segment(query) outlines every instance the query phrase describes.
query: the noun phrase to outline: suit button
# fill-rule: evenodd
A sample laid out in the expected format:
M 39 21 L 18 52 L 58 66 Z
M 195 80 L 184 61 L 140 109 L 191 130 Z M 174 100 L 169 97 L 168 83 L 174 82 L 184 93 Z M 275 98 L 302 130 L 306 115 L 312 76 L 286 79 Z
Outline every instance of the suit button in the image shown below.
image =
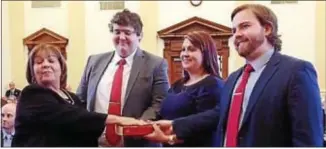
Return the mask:
M 243 140 L 243 137 L 239 137 L 239 140 Z

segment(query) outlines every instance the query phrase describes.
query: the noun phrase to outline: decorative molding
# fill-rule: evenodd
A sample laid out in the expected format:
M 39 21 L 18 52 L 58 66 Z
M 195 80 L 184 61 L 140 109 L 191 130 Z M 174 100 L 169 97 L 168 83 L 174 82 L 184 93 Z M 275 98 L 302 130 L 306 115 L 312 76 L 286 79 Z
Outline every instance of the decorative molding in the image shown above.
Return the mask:
M 26 45 L 30 45 L 28 44 L 34 45 L 46 42 L 48 42 L 50 37 L 51 42 L 50 40 L 49 44 L 50 43 L 56 44 L 56 43 L 60 44 L 64 44 L 65 47 L 67 45 L 69 40 L 66 38 L 46 28 L 43 28 L 23 39 L 23 44 Z M 48 37 L 46 38 L 41 38 L 43 37 Z
M 61 6 L 61 1 L 32 1 L 31 3 L 31 7 L 34 8 L 60 8 Z
M 159 37 L 162 38 L 183 38 L 185 34 L 186 33 L 181 33 L 183 29 L 184 30 L 188 28 L 187 27 L 195 25 L 203 26 L 207 29 L 212 31 L 214 31 L 210 33 L 212 37 L 219 36 L 223 36 L 228 37 L 232 35 L 232 31 L 231 28 L 220 24 L 218 24 L 209 20 L 204 19 L 196 16 L 190 18 L 185 20 L 166 28 L 161 30 L 157 32 Z
M 271 0 L 271 4 L 297 4 L 298 2 L 298 0 L 282 0 L 284 1 L 280 0 Z
M 100 10 L 121 10 L 125 8 L 125 2 L 123 1 L 101 1 L 99 2 L 100 8 Z
M 66 51 L 66 46 L 67 46 L 69 41 L 67 38 L 60 35 L 46 28 L 43 28 L 23 39 L 23 44 L 28 47 L 28 52 L 29 52 L 37 45 L 43 43 L 51 44 L 56 46 L 59 47 L 64 57 L 67 58 Z

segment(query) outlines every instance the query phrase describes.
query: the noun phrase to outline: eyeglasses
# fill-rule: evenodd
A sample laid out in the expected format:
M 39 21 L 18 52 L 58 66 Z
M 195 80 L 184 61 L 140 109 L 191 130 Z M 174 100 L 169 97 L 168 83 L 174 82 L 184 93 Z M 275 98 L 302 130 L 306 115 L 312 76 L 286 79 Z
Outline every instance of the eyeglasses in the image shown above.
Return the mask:
M 132 34 L 137 33 L 135 31 L 125 30 L 113 30 L 113 34 L 116 35 L 121 35 L 119 34 L 123 33 L 127 36 L 131 36 Z

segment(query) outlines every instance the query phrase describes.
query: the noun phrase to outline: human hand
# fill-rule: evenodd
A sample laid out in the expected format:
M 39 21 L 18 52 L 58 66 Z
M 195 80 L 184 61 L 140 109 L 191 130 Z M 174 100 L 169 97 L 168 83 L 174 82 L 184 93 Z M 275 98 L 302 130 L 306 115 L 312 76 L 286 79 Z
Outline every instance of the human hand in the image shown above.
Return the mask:
M 162 132 L 164 132 L 165 135 L 169 135 L 173 134 L 173 130 L 172 121 L 170 120 L 161 120 L 153 122 L 153 123 L 157 124 Z
M 105 134 L 105 130 L 98 139 L 98 143 L 99 147 L 110 147 L 110 145 L 107 140 Z
M 165 143 L 169 141 L 169 136 L 165 135 L 164 133 L 157 124 L 152 124 L 152 125 L 154 129 L 154 131 L 152 133 L 145 136 L 143 137 L 146 139 L 154 142 Z
M 148 140 L 155 142 L 163 143 L 167 143 L 171 145 L 175 144 L 176 143 L 182 143 L 185 141 L 177 139 L 176 135 L 175 134 L 169 135 L 166 134 L 166 132 L 163 132 L 158 125 L 159 124 L 153 124 L 154 132 L 150 134 L 143 137 L 146 138 Z M 165 122 L 160 122 L 168 125 L 169 122 L 167 121 L 163 121 Z M 173 127 L 169 127 L 170 130 Z

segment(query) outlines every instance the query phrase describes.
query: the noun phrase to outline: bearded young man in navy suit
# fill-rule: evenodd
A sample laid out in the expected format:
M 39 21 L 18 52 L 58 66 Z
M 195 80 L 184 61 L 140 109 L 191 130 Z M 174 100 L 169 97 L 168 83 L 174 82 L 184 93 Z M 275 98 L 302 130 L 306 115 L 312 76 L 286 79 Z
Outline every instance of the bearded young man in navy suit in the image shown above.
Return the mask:
M 281 47 L 281 41 L 277 33 L 278 29 L 277 18 L 275 14 L 270 9 L 265 6 L 257 4 L 246 4 L 236 8 L 232 13 L 231 18 L 233 26 L 233 32 L 234 44 L 238 54 L 246 60 L 246 65 L 240 68 L 229 76 L 222 92 L 220 103 L 220 107 L 214 109 L 206 112 L 177 119 L 170 121 L 164 120 L 156 122 L 165 133 L 157 133 L 148 139 L 159 141 L 166 135 L 171 135 L 169 143 L 174 143 L 206 129 L 212 130 L 217 129 L 217 135 L 215 139 L 215 146 L 236 147 L 268 147 L 311 146 L 323 146 L 323 132 L 322 111 L 320 91 L 317 81 L 317 75 L 313 66 L 310 62 L 289 56 L 280 53 Z

